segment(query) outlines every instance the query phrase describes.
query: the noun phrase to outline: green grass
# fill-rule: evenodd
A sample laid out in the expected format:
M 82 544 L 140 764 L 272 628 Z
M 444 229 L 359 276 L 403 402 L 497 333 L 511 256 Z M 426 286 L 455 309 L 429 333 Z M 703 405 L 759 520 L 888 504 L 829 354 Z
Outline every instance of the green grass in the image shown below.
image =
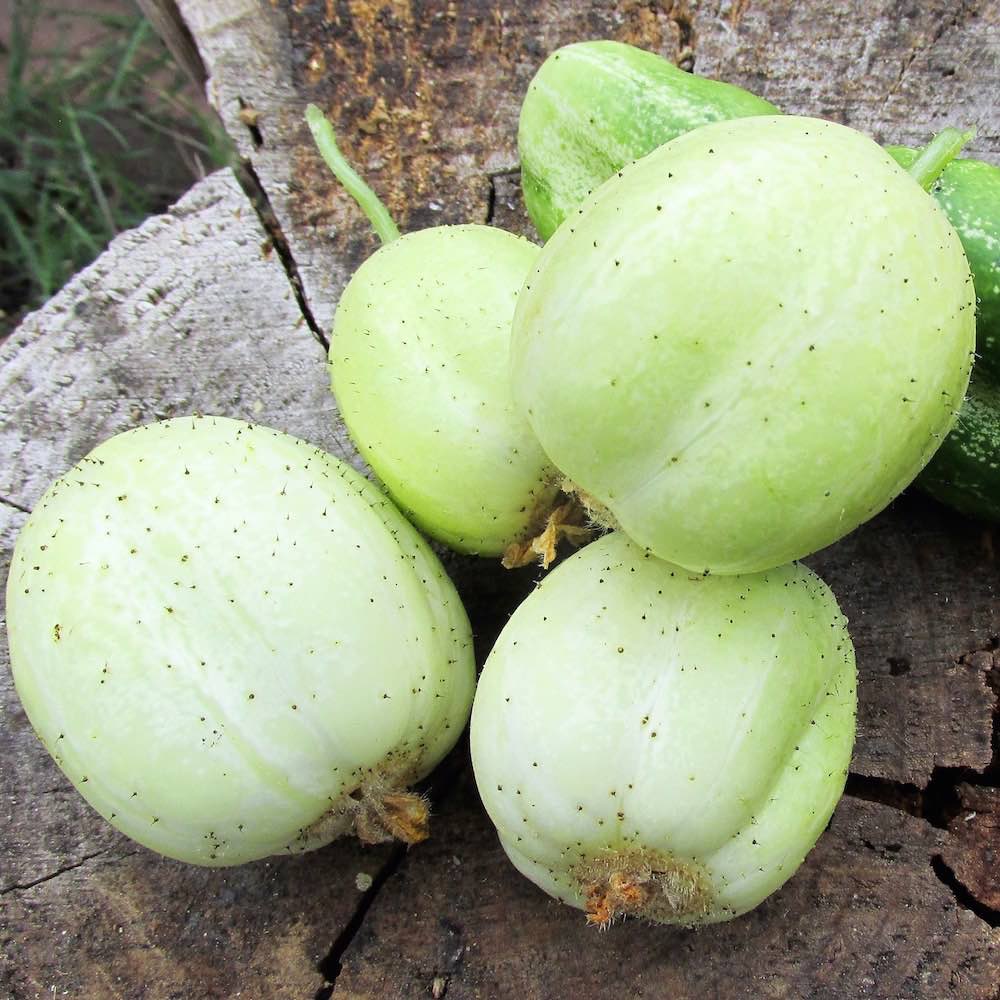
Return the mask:
M 45 301 L 73 274 L 99 254 L 112 238 L 165 207 L 201 175 L 231 160 L 231 151 L 220 123 L 186 96 L 191 89 L 148 23 L 140 16 L 61 10 L 33 0 L 14 0 L 7 49 L 6 93 L 0 96 L 0 321 Z M 89 42 L 74 50 L 41 51 L 34 42 L 42 17 L 86 18 Z

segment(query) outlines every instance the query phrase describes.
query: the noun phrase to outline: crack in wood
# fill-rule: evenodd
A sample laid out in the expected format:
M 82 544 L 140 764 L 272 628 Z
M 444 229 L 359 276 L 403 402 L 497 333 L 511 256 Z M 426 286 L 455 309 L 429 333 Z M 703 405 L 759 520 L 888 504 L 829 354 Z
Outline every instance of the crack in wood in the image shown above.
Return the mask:
M 329 350 L 329 340 L 317 322 L 307 300 L 303 282 L 289 244 L 271 204 L 270 199 L 250 159 L 241 159 L 233 170 L 242 189 L 251 203 L 281 263 L 304 321 L 325 352 Z M 258 125 L 247 126 L 255 145 L 263 145 L 264 141 Z
M 195 41 L 187 25 L 182 19 L 175 0 L 137 0 L 137 5 L 178 62 L 198 89 L 203 89 L 208 78 L 208 74 Z
M 949 888 L 960 906 L 974 914 L 993 928 L 1000 927 L 1000 911 L 984 903 L 962 882 L 940 854 L 935 854 L 931 859 L 931 867 L 938 879 Z
M 957 657 L 956 662 L 982 672 L 986 684 L 995 695 L 992 723 L 992 752 L 990 762 L 980 770 L 965 766 L 935 765 L 923 787 L 887 778 L 850 772 L 845 789 L 846 795 L 890 806 L 922 819 L 941 829 L 947 829 L 952 821 L 962 810 L 957 788 L 963 784 L 979 787 L 1000 787 L 1000 636 L 992 636 L 983 647 Z
M 491 172 L 487 175 L 488 185 L 487 207 L 484 224 L 491 225 L 494 221 L 498 196 L 497 181 L 501 179 L 512 179 L 520 177 L 520 166 Z
M 880 118 L 891 98 L 897 93 L 910 69 L 918 56 L 933 49 L 948 30 L 958 26 L 967 15 L 974 12 L 967 2 L 963 2 L 951 16 L 943 18 L 931 36 L 930 41 L 925 44 L 922 39 L 912 48 L 903 62 L 896 80 L 891 86 L 880 105 L 879 112 Z
M 953 820 L 963 810 L 957 788 L 960 783 L 976 784 L 982 787 L 993 787 L 993 782 L 983 780 L 983 774 L 964 768 L 936 768 L 926 788 L 920 789 L 915 785 L 862 775 L 850 774 L 844 794 L 899 809 L 939 829 L 948 830 Z M 978 898 L 972 889 L 962 882 L 940 853 L 935 853 L 930 859 L 930 866 L 935 876 L 949 889 L 959 905 L 995 928 L 1000 926 L 1000 912 Z M 878 845 L 862 837 L 864 847 L 878 854 L 893 853 L 896 845 Z M 969 781 L 970 777 L 979 778 L 979 782 Z
M 891 807 L 922 820 L 939 829 L 947 829 L 954 818 L 963 811 L 958 795 L 958 787 L 963 784 L 985 788 L 1000 787 L 1000 776 L 997 772 L 995 760 L 982 771 L 967 767 L 935 766 L 927 783 L 923 788 L 911 783 L 851 772 L 848 777 L 844 792 L 845 795 Z
M 844 790 L 845 795 L 891 807 L 915 817 L 926 820 L 923 807 L 923 796 L 924 790 L 913 784 L 901 782 L 891 779 L 850 772 Z
M 0 496 L 0 503 L 22 513 L 30 515 L 31 509 L 8 497 Z
M 259 118 L 257 110 L 241 96 L 237 98 L 240 109 L 239 120 L 246 128 L 250 136 L 255 150 L 260 150 L 264 145 L 263 135 L 259 125 Z
M 316 321 L 307 300 L 303 283 L 295 260 L 268 195 L 251 161 L 245 158 L 240 163 L 236 175 L 243 189 L 254 208 L 263 227 L 269 236 L 291 286 L 302 317 L 312 333 L 323 347 L 325 351 L 329 351 L 329 341 Z
M 678 30 L 678 45 L 677 66 L 688 72 L 694 72 L 696 54 L 695 47 L 697 39 L 691 11 L 686 0 L 675 0 L 667 14 L 668 19 L 675 24 Z
M 389 857 L 376 874 L 370 887 L 364 892 L 353 914 L 338 934 L 326 956 L 316 966 L 327 982 L 314 996 L 314 1000 L 329 1000 L 333 996 L 338 978 L 343 968 L 343 958 L 362 929 L 368 914 L 384 886 L 401 867 L 409 852 L 409 846 L 397 843 Z M 460 743 L 445 759 L 434 772 L 435 802 L 439 804 L 447 800 L 456 790 L 463 776 L 470 765 L 466 747 Z M 428 797 L 427 779 L 415 786 L 415 790 Z
M 327 982 L 315 995 L 315 1000 L 329 1000 L 335 990 L 337 980 L 342 970 L 342 958 L 356 937 L 362 926 L 368 913 L 386 882 L 399 870 L 408 851 L 407 845 L 397 844 L 387 860 L 381 867 L 373 878 L 372 884 L 362 895 L 354 912 L 335 939 L 328 953 L 318 964 L 318 969 Z
M 485 219 L 485 225 L 491 225 L 494 219 L 497 197 L 496 180 L 495 176 L 491 174 L 488 178 L 489 183 L 487 207 Z
M 935 766 L 927 783 L 922 787 L 889 779 L 852 773 L 848 777 L 844 794 L 898 809 L 926 822 L 938 829 L 950 831 L 955 820 L 965 809 L 960 792 L 961 785 L 985 788 L 1000 788 L 1000 637 L 993 636 L 985 647 L 957 658 L 957 662 L 981 669 L 987 684 L 996 696 L 993 713 L 992 757 L 990 763 L 981 770 L 959 766 Z M 962 881 L 940 852 L 930 858 L 931 868 L 938 880 L 949 889 L 959 905 L 995 928 L 1000 926 L 1000 911 L 980 899 L 971 888 Z M 871 842 L 862 841 L 871 850 L 879 850 Z
M 14 883 L 0 890 L 0 896 L 4 896 L 15 892 L 26 891 L 52 880 L 68 872 L 81 867 L 88 862 L 109 852 L 109 847 L 85 856 L 77 861 L 31 881 L 23 883 Z

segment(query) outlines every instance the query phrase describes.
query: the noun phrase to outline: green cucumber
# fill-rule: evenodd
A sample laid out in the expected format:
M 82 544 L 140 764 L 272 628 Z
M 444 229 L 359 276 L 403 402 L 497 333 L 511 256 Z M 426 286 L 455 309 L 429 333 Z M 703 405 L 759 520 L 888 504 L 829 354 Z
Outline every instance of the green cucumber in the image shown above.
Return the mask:
M 566 46 L 550 55 L 532 81 L 522 107 L 518 135 L 525 203 L 533 222 L 544 240 L 596 188 L 626 165 L 685 132 L 715 120 L 778 113 L 771 104 L 735 86 L 690 75 L 659 56 L 618 42 L 592 41 Z M 948 164 L 931 191 L 958 234 L 972 270 L 977 299 L 976 368 L 958 422 L 916 483 L 928 492 L 963 513 L 1000 522 L 1000 167 L 974 159 L 957 159 Z M 917 152 L 904 146 L 886 149 L 905 170 L 915 161 Z
M 1000 522 L 1000 384 L 976 369 L 956 424 L 916 482 L 925 492 L 966 515 Z
M 948 164 L 931 191 L 958 233 L 972 270 L 977 298 L 977 372 L 1000 386 L 1000 167 L 982 161 L 962 158 Z M 917 152 L 906 147 L 890 146 L 885 149 L 905 170 L 916 160 Z
M 550 55 L 531 81 L 520 115 L 518 138 L 522 184 L 527 210 L 541 237 L 547 240 L 562 221 L 593 190 L 628 163 L 643 156 L 670 139 L 704 124 L 733 118 L 780 113 L 772 104 L 738 87 L 689 74 L 657 55 L 620 42 L 599 40 L 566 45 Z
M 1000 167 L 972 159 L 956 159 L 948 165 L 931 191 L 956 229 L 971 266 L 977 298 L 977 358 L 972 380 L 958 422 L 916 482 L 928 493 L 962 513 L 1000 522 Z M 916 151 L 903 147 L 887 147 L 887 151 L 906 169 L 916 159 Z

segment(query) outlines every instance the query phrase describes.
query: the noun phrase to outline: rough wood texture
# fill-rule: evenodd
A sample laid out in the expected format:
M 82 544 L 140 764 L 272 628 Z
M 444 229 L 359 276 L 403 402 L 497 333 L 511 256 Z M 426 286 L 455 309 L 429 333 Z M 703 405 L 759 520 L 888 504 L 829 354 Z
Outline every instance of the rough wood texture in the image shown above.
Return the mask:
M 599 935 L 521 878 L 506 861 L 475 794 L 463 750 L 432 781 L 437 804 L 433 839 L 410 853 L 339 843 L 312 855 L 213 872 L 162 860 L 122 839 L 83 804 L 34 738 L 0 657 L 0 996 L 244 997 L 500 996 L 895 997 L 1000 1000 L 997 707 L 1000 612 L 993 534 L 918 496 L 908 496 L 850 538 L 809 560 L 836 590 L 850 618 L 861 670 L 861 715 L 850 793 L 800 874 L 761 908 L 735 923 L 692 933 L 629 925 Z M 348 154 L 387 198 L 404 228 L 478 219 L 530 234 L 517 183 L 515 129 L 519 97 L 545 54 L 560 43 L 599 35 L 633 41 L 757 91 L 788 111 L 826 114 L 887 140 L 917 142 L 946 119 L 980 126 L 973 151 L 1000 162 L 1000 116 L 995 103 L 1000 7 L 990 2 L 732 1 L 510 4 L 348 0 L 180 0 L 155 4 L 192 33 L 209 75 L 209 93 L 249 165 L 264 226 L 230 172 L 206 179 L 169 213 L 126 235 L 0 347 L 0 535 L 5 567 L 15 533 L 46 484 L 104 437 L 139 422 L 173 414 L 214 411 L 270 424 L 353 458 L 329 394 L 321 342 L 345 279 L 375 244 L 364 219 L 328 176 L 308 142 L 301 111 L 313 99 L 331 113 Z M 532 573 L 505 574 L 487 563 L 451 562 L 474 622 L 481 660 L 508 614 L 532 586 Z M 359 871 L 376 878 L 364 893 L 354 883 Z
M 0 496 L 26 507 L 32 506 L 48 483 L 105 438 L 136 423 L 194 412 L 218 413 L 277 426 L 349 459 L 355 452 L 335 420 L 336 409 L 326 384 L 325 353 L 309 334 L 272 243 L 231 171 L 221 171 L 197 185 L 168 215 L 150 219 L 138 229 L 119 236 L 104 255 L 74 279 L 40 311 L 30 315 L 0 348 Z
M 930 860 L 950 840 L 925 822 L 884 806 L 847 799 L 841 805 L 829 830 L 792 881 L 755 911 L 737 921 L 690 932 L 633 923 L 596 934 L 577 913 L 549 899 L 510 867 L 470 789 L 446 805 L 438 819 L 440 836 L 410 857 L 384 888 L 343 960 L 335 997 L 426 996 L 436 976 L 446 980 L 448 1000 L 509 996 L 533 1000 L 574 1000 L 581 997 L 804 997 L 826 1000 L 860 997 L 995 1000 L 1000 934 L 956 902 L 951 890 L 936 879 Z
M 990 531 L 960 518 L 916 493 L 900 499 L 890 509 L 836 545 L 806 560 L 833 588 L 849 621 L 859 663 L 859 738 L 851 770 L 859 774 L 924 787 L 938 767 L 965 767 L 981 770 L 990 765 L 994 697 L 988 683 L 993 659 L 971 655 L 991 645 L 1000 633 L 1000 601 L 997 590 L 998 570 Z
M 922 3 L 821 0 L 804 5 L 793 0 L 641 3 L 448 3 L 443 0 L 262 3 L 257 0 L 176 0 L 198 43 L 210 77 L 209 94 L 243 155 L 251 159 L 289 243 L 319 328 L 329 330 L 334 305 L 345 280 L 375 244 L 367 223 L 328 174 L 310 144 L 301 116 L 308 100 L 318 103 L 332 119 L 347 154 L 386 200 L 404 230 L 443 223 L 485 220 L 490 214 L 492 179 L 517 167 L 516 124 L 521 97 L 544 56 L 558 45 L 585 38 L 614 37 L 676 58 L 683 54 L 696 71 L 746 86 L 790 113 L 821 114 L 871 133 L 881 141 L 920 143 L 946 120 L 977 124 L 980 132 L 968 150 L 978 155 L 1000 154 L 1000 122 L 995 103 L 996 67 L 1000 49 L 1000 10 L 995 3 L 943 0 Z M 246 127 L 246 108 L 254 109 L 254 129 Z
M 942 851 L 940 860 L 946 868 L 941 874 L 949 883 L 956 887 L 964 902 L 985 917 L 995 919 L 1000 913 L 1000 812 L 1000 789 L 993 787 L 977 787 L 962 783 L 958 790 L 960 809 L 948 829 L 952 835 L 951 845 Z

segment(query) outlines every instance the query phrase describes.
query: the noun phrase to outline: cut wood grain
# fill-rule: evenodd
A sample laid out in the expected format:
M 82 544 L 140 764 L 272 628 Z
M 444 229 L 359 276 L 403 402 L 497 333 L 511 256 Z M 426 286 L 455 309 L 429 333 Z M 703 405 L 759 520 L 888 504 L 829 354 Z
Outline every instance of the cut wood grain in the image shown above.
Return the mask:
M 339 422 L 328 386 L 324 353 L 309 333 L 270 240 L 232 173 L 225 169 L 195 186 L 170 212 L 116 238 L 109 250 L 17 329 L 0 347 L 0 495 L 30 509 L 46 486 L 102 440 L 137 423 L 196 412 L 220 414 L 277 426 L 350 460 L 356 455 Z
M 546 55 L 560 45 L 586 38 L 615 38 L 676 58 L 684 49 L 692 52 L 697 72 L 746 86 L 790 113 L 821 115 L 856 127 L 881 141 L 922 143 L 943 124 L 976 124 L 979 132 L 966 154 L 1000 158 L 1000 118 L 995 93 L 1000 44 L 1000 8 L 994 3 L 947 0 L 905 5 L 897 0 L 740 3 L 718 0 L 698 4 L 496 3 L 480 0 L 457 4 L 445 0 L 276 5 L 255 0 L 178 0 L 178 9 L 194 35 L 210 77 L 209 95 L 242 153 L 253 163 L 301 274 L 310 308 L 324 331 L 330 328 L 334 305 L 347 278 L 376 244 L 367 222 L 329 174 L 314 151 L 302 118 L 306 103 L 313 100 L 331 117 L 345 152 L 387 202 L 404 231 L 444 223 L 485 221 L 490 207 L 490 177 L 517 167 L 516 126 L 520 103 L 530 79 Z M 254 129 L 246 127 L 246 109 L 252 109 Z
M 520 98 L 546 51 L 581 36 L 617 36 L 675 55 L 678 26 L 656 5 L 532 4 L 369 2 L 274 6 L 251 0 L 178 0 L 178 8 L 196 39 L 209 74 L 208 95 L 262 182 L 302 277 L 309 305 L 322 329 L 330 329 L 334 306 L 348 277 L 376 245 L 368 223 L 338 185 L 315 152 L 303 119 L 305 105 L 313 100 L 331 117 L 346 154 L 385 200 L 404 231 L 444 223 L 485 222 L 490 204 L 490 174 L 508 172 L 517 162 L 515 135 Z M 253 108 L 257 132 L 252 134 L 244 122 L 246 108 Z
M 1000 6 L 990 0 L 927 0 L 919 3 L 879 0 L 869 3 L 816 0 L 807 4 L 790 0 L 750 1 L 733 30 L 726 19 L 729 2 L 700 6 L 695 16 L 697 72 L 743 86 L 775 103 L 783 112 L 820 116 L 863 130 L 879 142 L 923 145 L 932 133 L 947 125 L 977 125 L 978 135 L 962 154 L 997 162 L 1000 158 L 1000 115 L 995 98 L 1000 43 Z

